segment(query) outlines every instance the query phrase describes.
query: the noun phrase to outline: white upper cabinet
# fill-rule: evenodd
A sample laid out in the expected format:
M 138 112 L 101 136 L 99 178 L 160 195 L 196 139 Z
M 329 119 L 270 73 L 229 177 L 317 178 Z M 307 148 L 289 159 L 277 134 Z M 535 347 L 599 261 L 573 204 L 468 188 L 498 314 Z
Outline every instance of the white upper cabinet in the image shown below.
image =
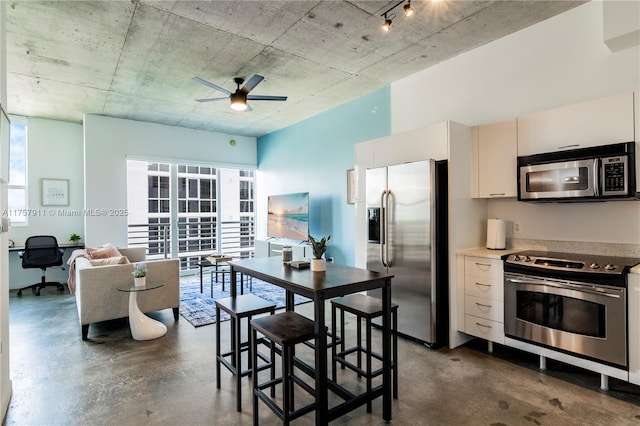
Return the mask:
M 517 143 L 517 123 L 516 118 L 508 121 L 477 126 L 472 129 L 472 142 L 474 173 L 474 182 L 472 182 L 473 198 L 488 198 L 511 197 L 517 196 L 517 180 L 516 176 L 518 148 Z
M 522 156 L 533 154 L 625 142 L 634 141 L 634 109 L 633 92 L 622 94 L 566 106 L 518 117 L 517 124 L 518 155 Z

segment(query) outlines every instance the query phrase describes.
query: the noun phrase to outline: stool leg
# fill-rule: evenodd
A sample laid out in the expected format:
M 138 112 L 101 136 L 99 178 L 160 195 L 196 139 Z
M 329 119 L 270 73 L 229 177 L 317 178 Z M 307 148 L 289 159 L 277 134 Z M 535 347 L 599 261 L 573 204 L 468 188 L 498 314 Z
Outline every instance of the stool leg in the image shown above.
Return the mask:
M 341 337 L 341 342 L 340 346 L 341 348 L 341 352 L 344 353 L 345 349 L 345 342 L 346 338 L 345 333 L 344 310 L 340 308 L 340 317 Z M 341 369 L 345 369 L 345 365 L 341 363 Z
M 221 371 L 221 361 L 220 363 L 221 350 L 220 346 L 221 342 L 221 336 L 220 338 L 221 331 L 220 322 L 221 324 L 220 317 L 220 308 L 216 306 L 216 366 L 216 383 L 217 389 L 221 389 L 221 377 L 220 379 Z
M 294 385 L 292 378 L 294 374 L 294 367 L 295 349 L 295 345 L 291 345 L 288 356 L 288 366 L 289 368 L 287 374 L 287 379 L 290 383 L 289 389 L 290 395 L 290 412 L 293 412 L 295 408 Z
M 284 417 L 283 424 L 288 424 L 288 415 L 290 411 L 290 383 L 288 377 L 288 364 L 287 360 L 289 356 L 290 347 L 283 345 L 281 349 L 281 362 L 282 374 L 283 396 L 283 411 Z
M 242 373 L 241 354 L 242 356 L 241 345 L 241 324 L 242 318 L 237 318 L 238 323 L 235 326 L 235 332 L 234 336 L 235 340 L 235 347 L 233 357 L 235 359 L 236 377 L 236 385 L 237 407 L 237 411 L 241 413 L 241 408 L 242 400 L 241 395 Z
M 360 371 L 362 368 L 362 362 L 361 358 L 362 350 L 361 321 L 361 317 L 357 316 L 356 315 L 357 325 L 357 344 L 358 348 L 357 353 L 357 366 Z M 362 376 L 360 372 L 359 371 L 357 375 L 359 379 Z
M 275 380 L 275 375 L 276 371 L 275 364 L 275 343 L 272 341 L 270 341 L 270 359 L 271 363 L 270 374 L 270 378 L 272 381 Z M 271 397 L 275 399 L 275 385 L 271 387 Z
M 259 422 L 258 409 L 258 397 L 256 393 L 258 387 L 259 373 L 255 372 L 253 375 L 252 380 L 253 387 L 252 385 L 253 417 L 253 425 L 258 426 Z M 251 333 L 251 346 L 253 350 L 252 356 L 254 365 L 257 365 L 258 344 L 257 341 L 257 331 L 250 327 Z M 273 364 L 273 358 L 272 361 Z
M 336 321 L 336 309 L 335 304 L 332 304 L 331 319 L 332 327 L 331 329 L 333 342 L 332 343 L 332 356 L 331 360 L 332 366 L 332 379 L 335 383 L 336 380 L 337 372 L 336 360 L 337 354 L 336 335 L 337 328 Z M 343 329 L 341 329 L 341 334 L 344 334 Z
M 251 352 L 252 354 L 252 348 L 249 344 L 248 349 L 248 365 L 249 377 L 251 377 L 253 373 L 253 369 L 252 366 L 254 365 L 252 359 Z M 247 317 L 247 333 L 251 332 L 250 331 L 250 323 L 252 316 Z
M 367 394 L 371 394 L 372 379 L 371 374 L 372 370 L 372 366 L 371 329 L 371 319 L 367 317 L 366 320 L 366 355 L 367 387 Z M 372 408 L 371 400 L 367 404 L 367 412 L 371 414 Z
M 397 310 L 392 312 L 392 318 L 393 322 L 392 326 L 393 340 L 393 357 L 392 361 L 393 369 L 393 398 L 398 399 L 398 370 L 397 337 Z

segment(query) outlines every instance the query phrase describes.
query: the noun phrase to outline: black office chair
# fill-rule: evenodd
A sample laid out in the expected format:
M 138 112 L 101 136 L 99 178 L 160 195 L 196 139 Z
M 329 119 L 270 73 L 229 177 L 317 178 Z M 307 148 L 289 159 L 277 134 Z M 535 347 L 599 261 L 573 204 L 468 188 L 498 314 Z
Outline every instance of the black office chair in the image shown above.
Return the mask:
M 64 291 L 64 287 L 62 283 L 58 282 L 47 282 L 45 276 L 47 267 L 60 266 L 63 264 L 62 253 L 54 236 L 32 236 L 27 239 L 25 243 L 25 249 L 22 255 L 22 266 L 24 269 L 33 268 L 40 268 L 42 271 L 41 282 L 19 289 L 17 293 L 19 297 L 22 295 L 22 290 L 30 288 L 35 295 L 39 297 L 41 288 L 49 286 L 56 286 L 59 291 Z

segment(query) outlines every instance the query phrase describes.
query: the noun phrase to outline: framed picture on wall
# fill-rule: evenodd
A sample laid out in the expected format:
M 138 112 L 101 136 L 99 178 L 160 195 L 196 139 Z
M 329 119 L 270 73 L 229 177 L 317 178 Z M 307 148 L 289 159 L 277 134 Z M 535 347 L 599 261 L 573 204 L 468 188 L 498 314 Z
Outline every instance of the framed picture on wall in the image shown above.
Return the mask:
M 42 178 L 42 206 L 65 206 L 69 205 L 69 179 L 56 179 Z

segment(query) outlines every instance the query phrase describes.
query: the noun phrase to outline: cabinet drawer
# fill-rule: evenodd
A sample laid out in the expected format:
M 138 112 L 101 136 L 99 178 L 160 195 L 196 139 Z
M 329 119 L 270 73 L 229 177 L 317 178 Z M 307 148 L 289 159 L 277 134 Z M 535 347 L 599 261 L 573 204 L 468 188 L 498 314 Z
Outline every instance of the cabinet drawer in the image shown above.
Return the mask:
M 470 315 L 465 315 L 465 332 L 468 334 L 498 343 L 504 344 L 504 328 L 502 323 L 480 318 Z
M 503 264 L 501 260 L 481 258 L 479 257 L 465 257 L 465 275 L 471 275 L 484 278 L 492 282 L 503 281 Z
M 494 321 L 502 323 L 504 322 L 504 305 L 502 301 L 486 299 L 468 295 L 465 295 L 465 313 L 474 316 Z
M 465 275 L 465 295 L 469 295 L 491 300 L 503 301 L 504 299 L 503 291 L 504 285 L 501 277 L 493 281 L 486 278 L 469 275 Z

